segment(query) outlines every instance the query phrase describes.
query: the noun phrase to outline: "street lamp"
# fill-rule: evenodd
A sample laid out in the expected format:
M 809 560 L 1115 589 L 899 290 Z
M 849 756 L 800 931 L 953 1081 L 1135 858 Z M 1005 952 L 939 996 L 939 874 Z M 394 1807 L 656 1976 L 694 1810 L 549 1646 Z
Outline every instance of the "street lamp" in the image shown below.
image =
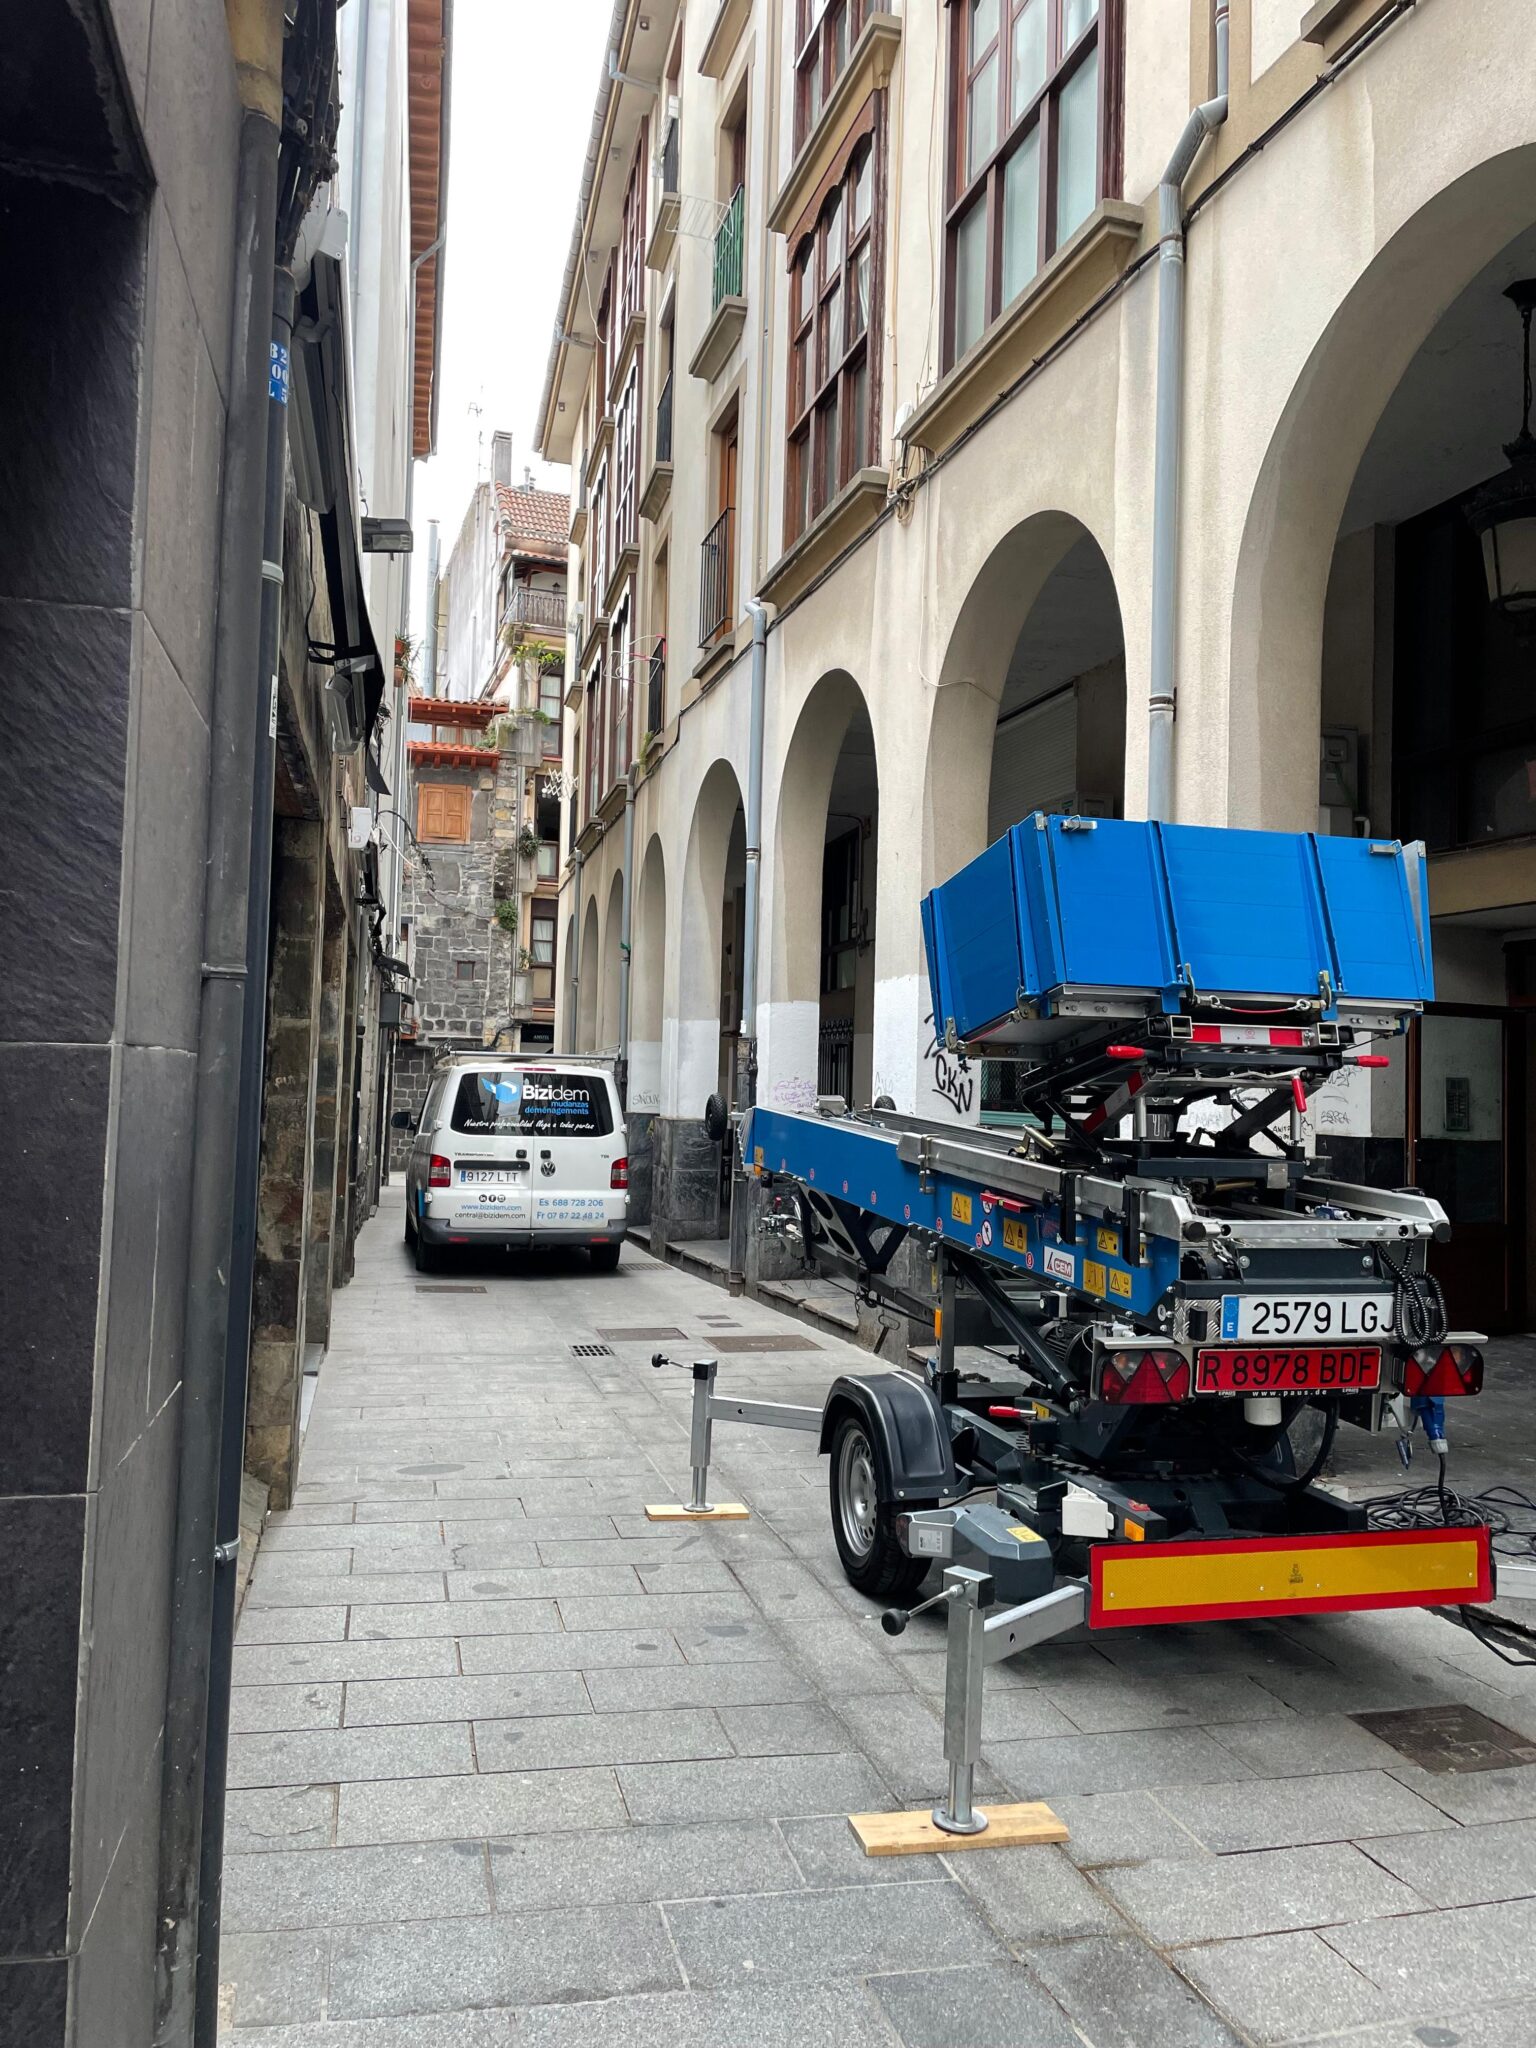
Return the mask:
M 1531 430 L 1532 393 L 1531 328 L 1536 306 L 1536 278 L 1513 283 L 1503 294 L 1515 305 L 1523 326 L 1523 411 L 1520 432 L 1504 449 L 1510 469 L 1481 488 L 1467 501 L 1467 516 L 1482 545 L 1490 601 L 1496 608 L 1510 613 L 1536 611 L 1536 439 Z

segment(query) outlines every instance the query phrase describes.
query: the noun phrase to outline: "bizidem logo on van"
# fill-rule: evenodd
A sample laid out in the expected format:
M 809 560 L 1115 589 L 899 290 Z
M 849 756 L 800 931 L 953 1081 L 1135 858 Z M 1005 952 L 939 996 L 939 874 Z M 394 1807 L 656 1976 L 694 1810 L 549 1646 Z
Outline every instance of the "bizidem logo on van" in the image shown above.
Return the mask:
M 552 1115 L 585 1116 L 590 1114 L 592 1103 L 589 1087 L 570 1081 L 544 1081 L 534 1076 L 527 1076 L 522 1083 L 522 1100 L 526 1112 Z
M 500 1108 L 509 1111 L 517 1111 L 522 1094 L 522 1084 L 519 1078 L 483 1074 L 478 1078 L 481 1089 Z

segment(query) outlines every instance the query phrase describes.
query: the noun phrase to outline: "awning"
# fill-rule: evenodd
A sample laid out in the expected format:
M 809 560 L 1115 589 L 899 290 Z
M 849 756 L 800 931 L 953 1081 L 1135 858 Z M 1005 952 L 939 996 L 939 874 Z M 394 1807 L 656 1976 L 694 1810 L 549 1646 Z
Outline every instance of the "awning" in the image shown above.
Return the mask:
M 322 248 L 311 259 L 309 277 L 299 297 L 293 342 L 289 441 L 299 499 L 316 514 L 321 538 L 321 568 L 330 605 L 334 636 L 329 656 L 334 665 L 345 730 L 344 752 L 366 743 L 384 695 L 385 669 L 368 615 L 364 588 L 344 268 L 341 257 Z

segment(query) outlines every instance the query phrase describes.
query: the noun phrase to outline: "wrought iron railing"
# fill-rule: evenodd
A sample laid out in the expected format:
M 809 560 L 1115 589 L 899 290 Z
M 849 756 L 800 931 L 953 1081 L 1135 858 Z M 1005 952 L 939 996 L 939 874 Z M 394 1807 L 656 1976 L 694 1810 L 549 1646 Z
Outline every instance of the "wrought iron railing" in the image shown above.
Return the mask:
M 666 640 L 661 639 L 650 657 L 648 668 L 646 729 L 653 734 L 660 734 L 664 723 L 666 655 Z
M 732 611 L 733 522 L 734 508 L 726 507 L 702 541 L 701 549 L 700 646 L 708 646 L 729 623 Z
M 670 371 L 659 394 L 656 411 L 655 446 L 655 458 L 657 462 L 670 462 L 672 458 L 672 399 L 673 393 L 672 378 Z
M 741 296 L 743 269 L 743 188 L 739 185 L 728 203 L 717 229 L 714 242 L 712 311 L 718 309 L 725 297 Z

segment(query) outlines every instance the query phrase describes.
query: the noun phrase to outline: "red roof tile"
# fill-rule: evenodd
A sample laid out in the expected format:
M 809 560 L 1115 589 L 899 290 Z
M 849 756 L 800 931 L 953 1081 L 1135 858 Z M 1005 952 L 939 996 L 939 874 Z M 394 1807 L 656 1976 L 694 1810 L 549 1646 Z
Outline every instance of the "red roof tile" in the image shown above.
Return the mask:
M 565 493 L 499 485 L 495 486 L 499 524 L 505 541 L 522 551 L 566 559 L 570 519 L 570 499 Z

